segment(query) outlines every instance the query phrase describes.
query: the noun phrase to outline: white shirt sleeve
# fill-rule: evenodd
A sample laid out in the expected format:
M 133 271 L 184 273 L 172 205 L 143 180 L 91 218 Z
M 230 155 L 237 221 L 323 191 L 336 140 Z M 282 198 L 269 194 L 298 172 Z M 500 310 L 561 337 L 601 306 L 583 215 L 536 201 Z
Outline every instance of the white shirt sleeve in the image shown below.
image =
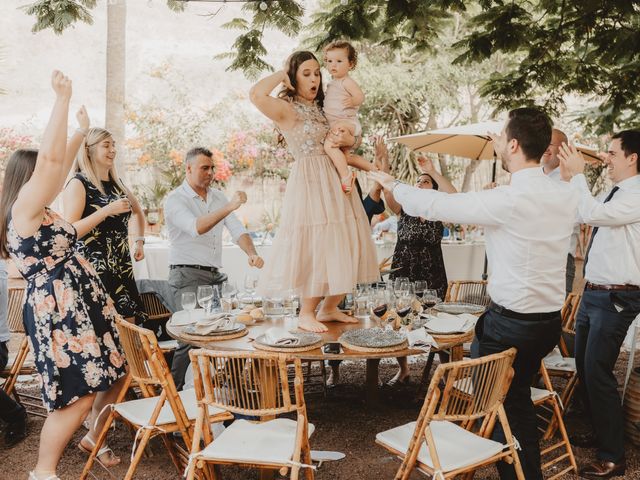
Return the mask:
M 178 229 L 194 238 L 199 236 L 197 229 L 197 217 L 186 204 L 187 199 L 181 195 L 175 194 L 175 193 L 167 197 L 164 207 L 164 213 L 166 221 L 171 223 Z
M 451 194 L 399 184 L 393 190 L 394 198 L 401 204 L 404 212 L 412 216 L 418 216 L 431 220 L 466 224 L 499 225 L 506 223 L 511 215 L 514 201 L 508 187 L 499 187 L 494 189 L 479 192 L 457 193 Z
M 640 210 L 638 206 L 640 202 L 640 197 L 637 193 L 624 190 L 616 193 L 609 202 L 605 203 L 599 201 L 593 197 L 589 189 L 585 176 L 581 173 L 573 177 L 570 182 L 573 188 L 579 192 L 580 196 L 578 211 L 583 223 L 586 223 L 593 226 L 620 226 L 640 222 Z

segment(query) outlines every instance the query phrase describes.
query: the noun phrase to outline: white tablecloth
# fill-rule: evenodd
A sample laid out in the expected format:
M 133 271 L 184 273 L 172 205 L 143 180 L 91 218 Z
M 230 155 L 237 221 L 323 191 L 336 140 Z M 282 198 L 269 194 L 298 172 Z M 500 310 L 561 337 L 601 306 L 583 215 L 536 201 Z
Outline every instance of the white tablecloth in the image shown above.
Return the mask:
M 442 247 L 448 280 L 477 280 L 481 279 L 484 262 L 484 243 L 464 244 L 449 244 L 443 243 Z M 145 259 L 140 262 L 134 262 L 134 273 L 137 280 L 147 279 L 162 280 L 168 279 L 168 254 L 169 246 L 167 241 L 158 241 L 145 244 Z M 230 281 L 236 282 L 238 288 L 243 285 L 245 275 L 249 270 L 246 254 L 236 245 L 223 246 L 222 260 L 223 264 L 222 271 L 228 275 Z M 380 244 L 376 246 L 379 261 L 392 255 L 394 248 L 394 244 Z M 260 255 L 268 262 L 271 246 L 256 246 Z

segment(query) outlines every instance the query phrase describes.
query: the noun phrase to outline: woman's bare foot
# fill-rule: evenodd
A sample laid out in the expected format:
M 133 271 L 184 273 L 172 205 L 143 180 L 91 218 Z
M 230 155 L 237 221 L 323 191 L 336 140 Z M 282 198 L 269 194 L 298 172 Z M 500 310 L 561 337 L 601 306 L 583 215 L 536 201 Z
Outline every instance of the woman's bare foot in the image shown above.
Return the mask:
M 358 323 L 358 320 L 348 315 L 337 309 L 332 311 L 319 311 L 316 319 L 320 322 L 324 322 L 335 321 L 346 323 Z
M 410 371 L 404 371 L 400 369 L 393 378 L 386 382 L 386 386 L 392 387 L 397 385 L 409 383 L 410 379 Z
M 323 324 L 318 321 L 313 313 L 300 313 L 299 317 L 298 326 L 300 329 L 312 332 L 320 333 L 328 331 L 328 328 Z

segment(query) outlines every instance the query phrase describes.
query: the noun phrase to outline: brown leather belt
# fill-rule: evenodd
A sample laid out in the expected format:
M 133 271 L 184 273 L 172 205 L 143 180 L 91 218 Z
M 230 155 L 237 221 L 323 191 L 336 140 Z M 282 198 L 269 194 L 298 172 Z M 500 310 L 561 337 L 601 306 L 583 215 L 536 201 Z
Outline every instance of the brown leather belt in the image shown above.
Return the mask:
M 585 288 L 591 290 L 595 290 L 618 291 L 640 291 L 640 286 L 632 285 L 628 284 L 616 285 L 606 285 L 594 284 L 590 282 L 587 282 Z

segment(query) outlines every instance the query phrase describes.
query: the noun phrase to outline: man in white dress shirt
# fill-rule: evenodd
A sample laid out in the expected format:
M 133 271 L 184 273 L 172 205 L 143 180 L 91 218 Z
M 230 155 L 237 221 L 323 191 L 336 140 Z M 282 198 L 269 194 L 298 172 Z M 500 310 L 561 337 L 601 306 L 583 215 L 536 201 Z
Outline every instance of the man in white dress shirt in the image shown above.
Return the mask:
M 545 176 L 539 162 L 551 139 L 551 122 L 545 114 L 535 108 L 520 108 L 510 112 L 503 132 L 494 138 L 494 147 L 502 159 L 503 167 L 512 174 L 510 184 L 478 192 L 446 194 L 433 190 L 418 189 L 394 181 L 392 177 L 380 172 L 369 173 L 371 177 L 392 193 L 407 214 L 447 222 L 484 225 L 490 277 L 487 289 L 492 301 L 487 311 L 477 322 L 472 356 L 484 356 L 516 347 L 518 351 L 513 365 L 514 377 L 504 404 L 510 425 L 522 448 L 519 455 L 526 479 L 542 479 L 540 460 L 539 439 L 534 408 L 530 398 L 530 387 L 543 359 L 558 342 L 561 330 L 560 312 L 565 296 L 565 272 L 566 256 L 577 210 L 578 194 L 566 183 L 557 182 Z M 502 462 L 497 466 L 501 478 L 515 478 L 515 468 Z M 504 441 L 502 429 L 495 428 L 494 439 Z
M 164 205 L 164 209 L 167 231 L 170 243 L 169 254 L 169 284 L 174 294 L 174 305 L 181 306 L 181 297 L 183 292 L 196 292 L 198 285 L 211 285 L 220 284 L 228 278 L 220 270 L 222 263 L 222 231 L 225 226 L 232 238 L 248 256 L 248 264 L 253 267 L 262 268 L 264 262 L 257 252 L 250 236 L 233 212 L 246 202 L 246 193 L 237 191 L 229 202 L 222 191 L 210 187 L 214 177 L 214 163 L 211 152 L 205 148 L 196 147 L 190 150 L 185 156 L 186 174 L 184 182 L 167 196 Z M 174 355 L 172 363 L 172 372 L 177 388 L 181 389 L 184 382 L 184 376 L 189 364 L 189 345 L 180 343 Z
M 587 446 L 590 442 L 597 447 L 596 459 L 581 469 L 581 475 L 588 478 L 607 478 L 625 473 L 624 438 L 624 419 L 616 378 L 613 371 L 621 346 L 629 327 L 640 311 L 640 174 L 640 131 L 627 130 L 614 135 L 605 158 L 608 174 L 615 185 L 602 202 L 593 198 L 584 175 L 585 161 L 575 148 L 563 145 L 560 152 L 562 174 L 580 194 L 579 213 L 582 221 L 594 227 L 585 258 L 585 277 L 587 281 L 576 320 L 575 357 L 579 378 L 586 392 L 586 399 L 594 434 L 593 438 L 584 437 L 575 442 L 578 446 Z
M 563 181 L 561 177 L 559 165 L 560 161 L 558 155 L 559 149 L 562 144 L 569 142 L 565 133 L 558 129 L 554 128 L 552 132 L 551 142 L 541 159 L 541 163 L 543 171 L 548 177 L 558 181 Z M 577 223 L 572 234 L 567 257 L 566 270 L 566 295 L 572 292 L 575 275 L 575 253 L 579 237 L 580 229 L 580 224 Z

